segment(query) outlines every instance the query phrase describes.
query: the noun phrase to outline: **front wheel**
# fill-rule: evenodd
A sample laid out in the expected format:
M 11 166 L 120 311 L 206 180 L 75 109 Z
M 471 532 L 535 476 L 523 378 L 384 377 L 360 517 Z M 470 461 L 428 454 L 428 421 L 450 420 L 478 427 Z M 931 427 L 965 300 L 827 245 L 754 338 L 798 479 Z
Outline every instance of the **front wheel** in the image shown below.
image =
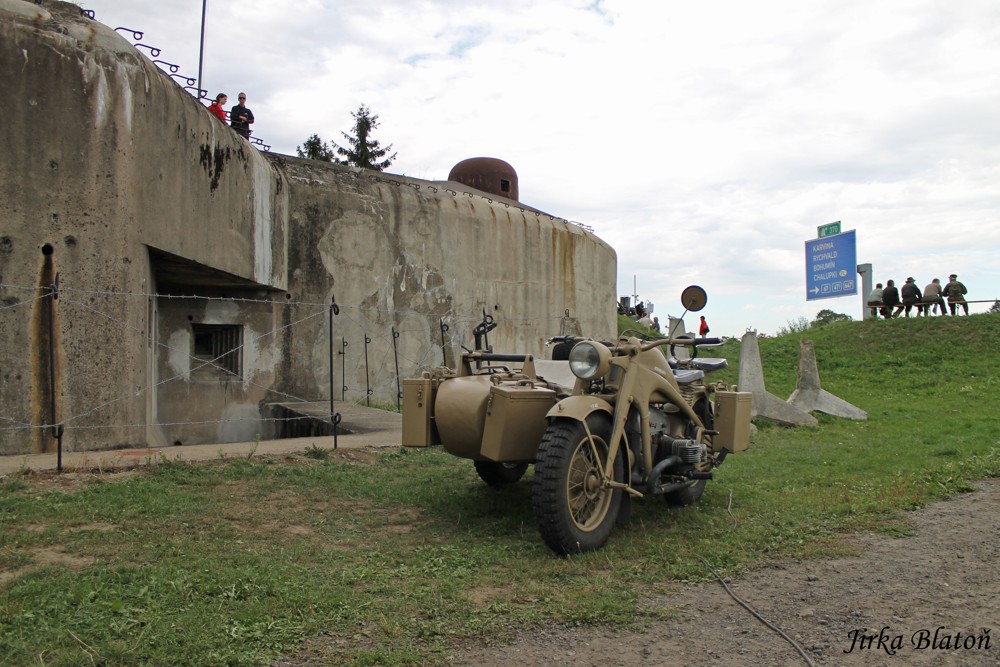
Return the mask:
M 556 420 L 549 425 L 539 446 L 535 468 L 533 492 L 533 509 L 543 541 L 559 556 L 595 550 L 605 544 L 616 522 L 622 501 L 622 490 L 603 486 L 603 472 L 609 457 L 612 426 L 608 415 L 598 412 L 587 417 L 587 424 L 593 437 L 592 444 L 582 423 L 574 420 Z M 624 468 L 619 455 L 614 464 L 614 479 L 621 481 L 624 477 Z
M 480 478 L 489 486 L 498 489 L 518 482 L 524 475 L 528 467 L 529 463 L 515 463 L 484 461 L 475 460 L 474 463 L 475 469 Z

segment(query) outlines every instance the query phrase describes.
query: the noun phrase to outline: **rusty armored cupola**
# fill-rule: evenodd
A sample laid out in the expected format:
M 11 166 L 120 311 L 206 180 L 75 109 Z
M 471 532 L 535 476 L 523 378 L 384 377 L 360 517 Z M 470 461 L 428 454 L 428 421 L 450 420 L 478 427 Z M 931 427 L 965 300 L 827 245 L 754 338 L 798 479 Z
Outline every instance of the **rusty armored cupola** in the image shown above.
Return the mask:
M 500 159 L 485 157 L 477 157 L 464 160 L 455 165 L 449 173 L 448 180 L 457 182 L 490 194 L 516 201 L 519 201 L 517 174 L 511 165 Z

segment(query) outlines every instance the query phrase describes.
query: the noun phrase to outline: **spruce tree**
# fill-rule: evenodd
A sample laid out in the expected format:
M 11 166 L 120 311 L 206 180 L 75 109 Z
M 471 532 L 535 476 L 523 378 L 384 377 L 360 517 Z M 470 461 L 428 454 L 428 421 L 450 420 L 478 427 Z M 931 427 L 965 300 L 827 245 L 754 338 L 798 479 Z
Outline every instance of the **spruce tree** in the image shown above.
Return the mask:
M 343 156 L 342 163 L 380 172 L 389 167 L 396 157 L 396 153 L 388 154 L 392 149 L 392 144 L 382 149 L 379 142 L 370 137 L 372 131 L 378 127 L 378 115 L 372 114 L 370 110 L 366 105 L 362 104 L 352 115 L 355 120 L 353 136 L 345 132 L 341 132 L 350 147 L 346 148 L 333 142 L 337 154 Z

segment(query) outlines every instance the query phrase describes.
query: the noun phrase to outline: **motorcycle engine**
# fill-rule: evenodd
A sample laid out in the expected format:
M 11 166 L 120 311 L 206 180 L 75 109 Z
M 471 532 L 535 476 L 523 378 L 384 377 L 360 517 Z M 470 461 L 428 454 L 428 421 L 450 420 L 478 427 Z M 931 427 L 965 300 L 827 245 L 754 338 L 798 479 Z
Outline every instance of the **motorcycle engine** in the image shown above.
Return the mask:
M 650 407 L 649 414 L 649 419 L 650 433 L 668 433 L 670 429 L 670 426 L 667 414 L 663 411 L 654 407 Z
M 696 464 L 704 462 L 708 457 L 706 445 L 691 439 L 675 438 L 667 435 L 670 431 L 670 424 L 667 413 L 659 409 L 651 407 L 649 414 L 650 432 L 654 434 L 654 443 L 659 446 L 657 460 L 661 460 L 669 456 L 676 456 L 685 464 Z M 634 426 L 638 431 L 638 423 Z
M 677 457 L 681 463 L 694 465 L 706 461 L 708 457 L 708 451 L 706 445 L 691 439 L 674 438 L 661 432 L 654 437 L 654 443 L 658 446 L 657 460 L 662 460 L 671 456 Z
M 683 463 L 692 464 L 701 463 L 707 459 L 707 449 L 704 444 L 698 443 L 693 440 L 687 440 L 675 439 L 672 443 L 673 455 L 678 456 Z

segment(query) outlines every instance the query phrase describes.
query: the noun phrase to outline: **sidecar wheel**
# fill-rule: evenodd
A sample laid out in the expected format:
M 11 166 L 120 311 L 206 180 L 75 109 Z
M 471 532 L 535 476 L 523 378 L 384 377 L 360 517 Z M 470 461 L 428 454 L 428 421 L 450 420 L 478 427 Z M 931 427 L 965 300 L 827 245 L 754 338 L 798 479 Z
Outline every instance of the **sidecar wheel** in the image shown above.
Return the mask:
M 529 463 L 517 463 L 482 461 L 474 461 L 475 469 L 480 478 L 489 486 L 498 489 L 518 482 L 527 470 Z
M 616 522 L 622 502 L 622 491 L 601 486 L 601 473 L 607 461 L 612 426 L 609 416 L 603 413 L 593 413 L 586 420 L 594 439 L 593 448 L 582 424 L 574 420 L 557 420 L 549 425 L 539 446 L 535 468 L 533 492 L 533 509 L 544 543 L 560 556 L 598 549 L 605 544 Z M 625 479 L 621 457 L 617 457 L 614 467 L 615 480 Z
M 706 484 L 706 480 L 697 480 L 692 482 L 686 487 L 664 494 L 664 498 L 668 504 L 676 506 L 688 506 L 694 504 L 700 499 L 704 492 Z

